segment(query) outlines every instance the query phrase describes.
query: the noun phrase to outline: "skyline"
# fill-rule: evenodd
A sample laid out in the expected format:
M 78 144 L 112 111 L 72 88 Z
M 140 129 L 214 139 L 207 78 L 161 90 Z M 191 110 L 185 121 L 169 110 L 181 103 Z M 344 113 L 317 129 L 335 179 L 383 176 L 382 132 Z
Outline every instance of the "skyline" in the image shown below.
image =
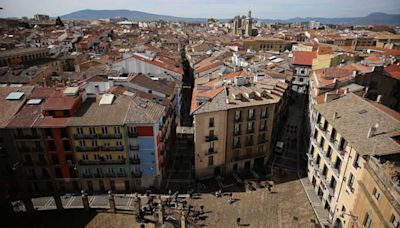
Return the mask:
M 396 14 L 400 13 L 400 4 L 395 0 L 381 0 L 379 9 L 375 7 L 376 0 L 361 0 L 354 2 L 350 2 L 342 0 L 311 0 L 299 3 L 295 0 L 271 0 L 267 1 L 259 0 L 251 0 L 247 1 L 235 0 L 205 0 L 201 1 L 197 0 L 155 0 L 151 2 L 132 0 L 115 0 L 111 3 L 106 0 L 101 0 L 97 1 L 87 0 L 82 1 L 76 0 L 71 0 L 67 2 L 61 2 L 65 4 L 61 9 L 59 6 L 61 1 L 43 0 L 40 5 L 32 0 L 5 0 L 0 7 L 4 8 L 0 13 L 0 17 L 20 17 L 24 16 L 33 17 L 34 14 L 46 14 L 53 17 L 60 16 L 76 11 L 87 9 L 107 10 L 120 9 L 135 10 L 149 13 L 181 17 L 204 18 L 231 18 L 237 15 L 242 15 L 251 9 L 253 17 L 265 19 L 287 19 L 297 17 L 325 17 L 329 18 L 338 17 L 351 17 L 366 16 L 371 13 L 376 12 L 381 12 L 391 14 Z M 347 7 L 339 7 L 344 4 Z M 288 8 L 288 5 L 293 6 Z M 20 7 L 25 5 L 27 7 Z

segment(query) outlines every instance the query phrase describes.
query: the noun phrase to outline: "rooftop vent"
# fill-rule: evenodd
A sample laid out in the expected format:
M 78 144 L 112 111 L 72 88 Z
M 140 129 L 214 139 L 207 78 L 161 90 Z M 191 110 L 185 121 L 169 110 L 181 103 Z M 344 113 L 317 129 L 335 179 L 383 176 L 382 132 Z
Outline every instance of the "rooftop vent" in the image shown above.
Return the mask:
M 42 101 L 42 99 L 31 99 L 27 101 L 27 104 L 30 105 L 39 105 Z
M 24 92 L 11 92 L 6 98 L 6 100 L 19 100 L 24 96 Z

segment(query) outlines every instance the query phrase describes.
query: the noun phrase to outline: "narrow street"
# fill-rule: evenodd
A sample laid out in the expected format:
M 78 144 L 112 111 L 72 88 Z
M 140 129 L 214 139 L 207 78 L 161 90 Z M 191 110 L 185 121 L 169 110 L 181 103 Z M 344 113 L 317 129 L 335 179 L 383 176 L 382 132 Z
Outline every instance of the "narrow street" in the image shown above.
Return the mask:
M 306 103 L 307 95 L 297 93 L 293 92 L 292 98 L 292 102 L 290 102 L 288 109 L 288 117 L 280 134 L 277 140 L 284 143 L 283 152 L 281 153 L 277 153 L 274 151 L 270 157 L 267 164 L 268 168 L 278 169 L 282 172 L 295 172 L 299 171 L 301 173 L 305 170 L 307 163 L 303 159 L 305 151 L 302 140 L 298 141 L 299 136 L 303 136 L 306 132 L 304 128 L 302 123 L 306 107 Z M 298 165 L 298 160 L 299 162 L 299 168 Z

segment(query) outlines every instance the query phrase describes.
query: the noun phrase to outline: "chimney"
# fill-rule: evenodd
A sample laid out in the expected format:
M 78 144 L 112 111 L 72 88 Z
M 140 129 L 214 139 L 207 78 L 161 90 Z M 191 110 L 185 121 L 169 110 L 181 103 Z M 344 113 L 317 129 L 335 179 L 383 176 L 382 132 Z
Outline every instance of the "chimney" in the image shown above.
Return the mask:
M 369 87 L 366 87 L 363 95 L 364 99 L 366 97 L 369 89 Z
M 348 94 L 350 91 L 350 89 L 349 88 L 345 88 L 344 94 Z
M 369 128 L 371 129 L 369 129 L 367 137 L 370 138 L 374 136 L 375 136 L 377 130 L 379 126 L 379 124 L 377 123 L 373 126 Z
M 382 95 L 378 95 L 376 101 L 377 103 L 381 103 L 381 101 Z
M 353 72 L 352 76 L 355 77 L 356 77 L 357 73 L 357 71 L 353 71 Z
M 333 120 L 337 119 L 338 114 L 339 113 L 335 112 L 333 114 Z

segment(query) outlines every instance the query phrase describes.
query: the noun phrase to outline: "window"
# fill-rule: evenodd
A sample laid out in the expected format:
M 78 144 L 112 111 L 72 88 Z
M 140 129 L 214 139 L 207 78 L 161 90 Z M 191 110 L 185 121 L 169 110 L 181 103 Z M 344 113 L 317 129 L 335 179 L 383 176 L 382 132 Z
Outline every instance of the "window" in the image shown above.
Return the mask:
M 233 143 L 233 147 L 236 148 L 240 147 L 240 136 L 235 136 L 234 139 Z
M 88 160 L 89 159 L 87 154 L 83 154 L 82 156 L 82 160 Z
M 340 172 L 341 164 L 342 160 L 341 162 L 341 158 L 340 160 L 337 156 L 335 164 L 335 169 L 339 170 L 337 171 Z
M 80 140 L 80 145 L 81 147 L 85 147 L 86 145 L 85 140 Z
M 112 155 L 111 154 L 107 154 L 106 156 L 106 160 L 112 160 Z
M 376 200 L 379 200 L 380 199 L 380 195 L 381 195 L 379 191 L 375 188 L 374 187 L 373 194 Z
M 262 107 L 261 112 L 261 118 L 267 118 L 268 116 L 268 111 L 267 107 Z
M 116 141 L 116 145 L 118 146 L 122 146 L 122 141 Z
M 69 117 L 70 115 L 70 111 L 68 110 L 63 110 L 63 116 L 65 117 Z
M 393 215 L 392 216 L 391 222 L 393 226 L 393 227 L 398 228 L 400 228 L 400 224 L 396 217 Z
M 261 131 L 265 131 L 266 129 L 266 120 L 261 120 L 260 123 L 260 129 L 259 130 Z
M 239 111 L 235 111 L 235 121 L 240 121 L 241 119 L 241 111 L 237 110 Z
M 91 141 L 92 147 L 94 147 L 98 146 L 97 141 L 95 140 L 93 140 Z
M 49 110 L 48 112 L 49 116 L 55 117 L 55 111 L 53 110 Z
M 64 151 L 71 151 L 71 147 L 69 141 L 67 140 L 63 140 L 63 145 Z
M 104 134 L 108 134 L 108 128 L 106 127 L 102 127 L 102 133 Z
M 209 156 L 208 159 L 208 166 L 213 166 L 214 164 L 213 160 L 213 156 Z
M 265 133 L 261 133 L 260 135 L 259 133 L 259 140 L 258 138 L 259 143 L 264 143 L 266 140 L 266 134 Z
M 326 165 L 324 163 L 323 169 L 323 173 L 322 171 L 323 176 L 325 176 L 326 178 L 328 170 Z
M 95 154 L 94 156 L 94 160 L 98 160 L 96 161 L 100 160 L 100 158 L 98 154 Z
M 96 134 L 95 127 L 89 127 L 89 131 L 90 135 L 92 135 Z
M 351 172 L 350 174 L 348 184 L 349 189 L 350 187 L 351 192 L 354 192 L 354 187 L 353 189 L 354 181 L 355 179 L 353 174 Z
M 332 151 L 332 149 L 329 145 L 328 148 L 326 155 L 329 159 L 331 159 Z
M 81 135 L 83 134 L 83 129 L 80 127 L 77 128 L 77 133 Z
M 120 134 L 120 128 L 118 127 L 114 127 L 114 133 L 116 134 Z
M 330 186 L 334 191 L 337 183 L 336 180 L 333 176 L 332 176 L 330 184 Z
M 209 127 L 214 127 L 214 118 L 212 117 L 210 118 L 209 119 Z
M 265 153 L 265 145 L 260 145 L 258 148 L 258 153 L 261 153 L 259 154 L 264 153 Z
M 248 114 L 248 119 L 251 120 L 255 119 L 255 109 L 249 109 Z
M 64 138 L 68 138 L 67 128 L 66 130 L 66 128 L 62 128 L 60 129 L 61 137 Z
M 371 226 L 372 220 L 368 213 L 367 213 L 365 217 L 364 223 L 363 224 L 365 228 L 370 228 Z
M 59 164 L 59 160 L 57 154 L 53 153 L 51 155 L 53 164 Z
M 240 124 L 238 123 L 237 122 L 234 126 L 234 134 L 236 135 L 240 134 Z
M 62 173 L 61 168 L 58 167 L 56 168 L 55 169 L 56 178 L 62 178 L 63 177 Z
M 354 159 L 353 166 L 355 168 L 359 168 L 360 167 L 361 157 L 357 152 Z
M 46 128 L 45 131 L 46 136 L 49 138 L 53 138 L 52 130 L 50 128 Z
M 255 122 L 251 121 L 249 123 L 248 121 L 247 128 L 247 132 L 249 133 L 253 133 L 254 131 L 254 123 Z
M 55 142 L 53 140 L 49 140 L 48 143 L 48 147 L 49 151 L 56 151 L 56 149 Z
M 246 138 L 246 146 L 252 146 L 253 144 L 253 135 L 247 135 Z

